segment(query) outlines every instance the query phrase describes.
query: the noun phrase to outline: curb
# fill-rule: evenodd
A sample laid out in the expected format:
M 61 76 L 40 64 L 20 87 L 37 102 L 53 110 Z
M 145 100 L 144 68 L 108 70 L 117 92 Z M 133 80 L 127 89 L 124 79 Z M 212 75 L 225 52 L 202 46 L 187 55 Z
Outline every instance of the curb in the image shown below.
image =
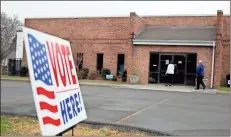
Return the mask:
M 166 136 L 173 136 L 173 134 L 168 133 L 155 130 L 144 128 L 133 126 L 122 124 L 115 124 L 103 122 L 89 121 L 84 121 L 80 123 L 84 123 L 96 126 L 99 125 L 100 127 L 98 128 L 103 127 L 107 126 L 108 127 L 112 127 L 114 129 L 121 131 L 128 132 L 135 131 L 144 132 L 150 135 Z
M 216 92 L 210 92 L 196 91 L 184 91 L 174 90 L 168 91 L 170 90 L 163 90 L 165 89 L 162 90 L 158 89 L 154 90 L 156 89 L 142 88 L 137 88 L 122 86 L 113 86 L 116 87 L 129 89 L 144 90 L 149 90 L 163 92 L 174 92 L 189 93 L 197 93 L 212 94 L 216 94 Z
M 114 87 L 119 85 L 115 85 L 105 84 L 99 84 L 85 83 L 79 83 L 80 85 L 84 85 L 97 86 L 105 86 Z
M 230 94 L 231 92 L 226 92 L 218 91 L 217 94 Z
M 99 129 L 103 127 L 109 127 L 109 129 L 120 130 L 118 131 L 126 132 L 130 132 L 134 131 L 143 132 L 149 135 L 154 136 L 172 136 L 174 135 L 169 133 L 153 130 L 144 128 L 133 126 L 126 125 L 120 124 L 115 124 L 103 122 L 90 121 L 86 120 L 79 123 L 82 124 L 86 124 L 90 127 L 94 129 Z M 36 119 L 38 119 L 37 116 L 27 115 L 13 113 L 1 112 L 1 115 L 16 116 L 24 116 Z

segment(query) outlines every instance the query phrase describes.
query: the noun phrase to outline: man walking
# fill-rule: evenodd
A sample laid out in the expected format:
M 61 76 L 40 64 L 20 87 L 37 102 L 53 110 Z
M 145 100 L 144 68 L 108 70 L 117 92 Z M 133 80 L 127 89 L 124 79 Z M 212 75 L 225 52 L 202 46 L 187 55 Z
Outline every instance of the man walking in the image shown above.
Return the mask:
M 196 73 L 197 83 L 196 90 L 199 90 L 200 84 L 203 86 L 203 91 L 206 87 L 203 81 L 204 75 L 204 66 L 202 62 L 202 60 L 200 60 L 198 66 L 197 64 Z
M 175 67 L 172 61 L 170 61 L 169 66 L 168 64 L 167 70 L 165 74 L 166 74 L 168 78 L 168 83 L 164 86 L 172 86 L 173 82 L 174 69 Z

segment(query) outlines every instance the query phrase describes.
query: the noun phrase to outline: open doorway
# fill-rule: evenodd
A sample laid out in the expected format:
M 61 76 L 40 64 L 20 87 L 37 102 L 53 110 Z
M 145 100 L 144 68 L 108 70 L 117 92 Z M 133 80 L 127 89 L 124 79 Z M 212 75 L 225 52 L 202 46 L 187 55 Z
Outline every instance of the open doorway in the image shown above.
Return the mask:
M 149 83 L 166 83 L 167 81 L 167 75 L 165 74 L 169 63 L 172 61 L 176 68 L 173 80 L 173 84 L 182 85 L 189 85 L 193 86 L 195 85 L 196 67 L 197 54 L 195 53 L 150 53 L 149 76 Z
M 122 74 L 124 70 L 124 54 L 118 54 L 117 63 L 117 75 L 122 75 Z
M 197 65 L 197 54 L 189 54 L 187 55 L 186 70 L 186 85 L 195 85 L 196 73 L 196 69 L 195 69 Z
M 103 54 L 102 53 L 98 53 L 97 56 L 97 70 L 100 75 L 101 73 L 101 71 L 103 67 Z

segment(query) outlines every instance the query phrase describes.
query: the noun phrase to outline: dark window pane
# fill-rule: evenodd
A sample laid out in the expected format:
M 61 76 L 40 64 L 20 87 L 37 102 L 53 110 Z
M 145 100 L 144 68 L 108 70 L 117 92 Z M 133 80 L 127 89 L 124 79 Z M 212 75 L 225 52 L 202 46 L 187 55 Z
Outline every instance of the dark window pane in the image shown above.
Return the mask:
M 157 83 L 158 81 L 158 73 L 151 72 L 149 75 L 149 83 Z
M 187 59 L 187 73 L 196 73 L 196 64 L 197 66 L 196 62 L 197 58 L 196 60 L 196 54 L 188 54 Z
M 158 72 L 159 62 L 159 54 L 153 53 L 151 53 L 150 56 L 150 63 L 149 68 L 150 72 Z
M 122 74 L 124 70 L 124 61 L 125 55 L 123 54 L 118 54 L 117 61 L 117 75 L 122 75 Z
M 99 72 L 100 74 L 101 72 L 101 70 L 103 66 L 103 54 L 97 54 L 97 69 Z
M 172 62 L 172 55 L 161 55 L 160 59 L 161 57 L 160 64 L 160 83 L 164 83 L 168 82 L 167 79 L 167 75 L 165 74 L 169 63 L 170 63 L 171 60 Z
M 172 55 L 161 55 L 161 61 L 160 59 L 161 63 L 161 71 L 166 72 L 168 65 L 170 62 L 171 60 L 172 62 Z
M 186 83 L 187 85 L 191 85 L 194 86 L 195 84 L 195 77 L 196 79 L 195 75 L 191 74 L 192 75 L 189 74 L 187 75 L 186 76 Z

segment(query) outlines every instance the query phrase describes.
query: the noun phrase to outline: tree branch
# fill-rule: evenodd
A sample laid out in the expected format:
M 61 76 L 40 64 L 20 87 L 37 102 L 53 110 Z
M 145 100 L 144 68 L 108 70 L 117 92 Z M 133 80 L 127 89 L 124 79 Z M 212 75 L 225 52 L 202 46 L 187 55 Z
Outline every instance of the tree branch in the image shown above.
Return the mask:
M 12 17 L 8 17 L 4 12 L 1 12 L 1 63 L 3 59 L 7 57 L 10 53 L 16 49 L 16 41 L 17 39 L 16 34 L 18 28 L 19 30 L 19 26 L 20 28 L 22 24 L 19 20 L 17 16 Z

